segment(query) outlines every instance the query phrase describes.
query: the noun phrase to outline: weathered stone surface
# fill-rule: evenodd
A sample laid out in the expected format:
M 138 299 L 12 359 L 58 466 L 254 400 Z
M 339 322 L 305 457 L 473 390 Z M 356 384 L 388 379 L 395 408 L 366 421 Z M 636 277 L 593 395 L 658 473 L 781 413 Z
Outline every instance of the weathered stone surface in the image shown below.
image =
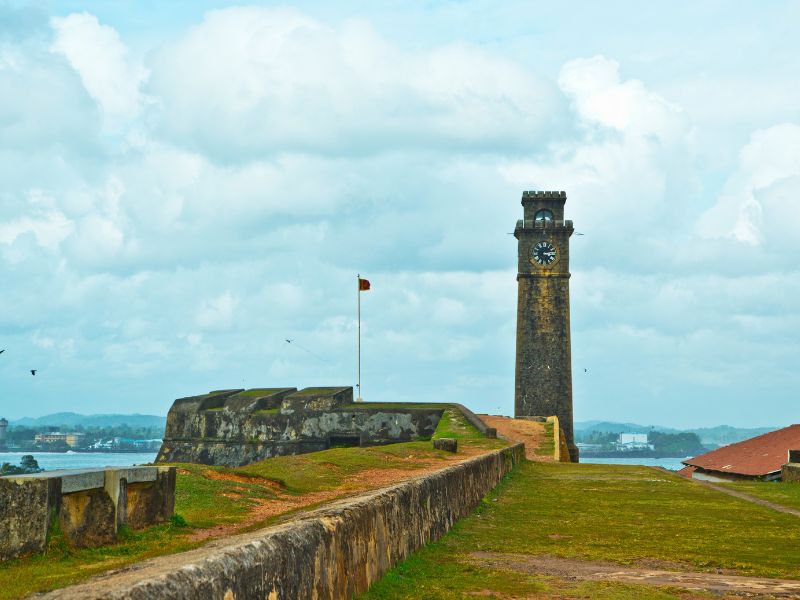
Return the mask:
M 352 403 L 352 388 L 311 388 L 297 392 L 292 388 L 264 388 L 256 390 L 234 390 L 215 392 L 202 396 L 176 400 L 169 412 L 164 441 L 155 462 L 186 462 L 230 466 L 239 466 L 270 457 L 319 451 L 338 445 L 374 445 L 431 438 L 443 413 L 443 407 L 419 408 L 391 408 Z M 484 429 L 486 425 L 472 415 Z
M 781 473 L 781 478 L 783 482 L 800 482 L 800 463 L 787 463 L 782 466 Z
M 67 470 L 0 478 L 0 560 L 44 550 L 50 525 L 56 517 L 68 543 L 76 547 L 98 546 L 113 541 L 120 526 L 124 525 L 139 528 L 169 519 L 174 512 L 175 480 L 175 467 L 132 467 L 119 469 L 95 470 Z
M 115 540 L 117 527 L 115 505 L 103 487 L 62 495 L 59 513 L 59 523 L 68 542 L 75 547 L 91 547 L 107 544 Z
M 441 438 L 433 440 L 433 447 L 436 449 L 442 450 L 454 453 L 456 453 L 458 444 L 457 440 L 453 438 Z
M 46 546 L 49 524 L 57 509 L 61 483 L 60 479 L 32 479 L 0 478 L 0 560 L 5 560 L 29 554 L 43 552 Z
M 47 594 L 45 598 L 78 599 L 182 599 L 202 600 L 266 598 L 275 600 L 317 598 L 348 598 L 365 591 L 391 567 L 425 544 L 441 537 L 459 519 L 469 514 L 478 503 L 523 456 L 523 444 L 518 444 L 385 489 L 337 502 L 284 524 L 218 541 L 197 550 L 151 560 L 125 571 L 97 578 L 87 583 Z
M 557 415 L 560 421 L 572 461 L 578 462 L 578 451 L 573 439 L 572 384 L 570 332 L 569 263 L 569 240 L 574 231 L 572 221 L 564 219 L 565 192 L 549 194 L 529 193 L 523 195 L 524 219 L 516 226 L 514 234 L 518 241 L 518 291 L 515 396 L 515 417 Z M 534 249 L 540 242 L 546 242 L 555 249 L 554 261 L 549 264 L 539 264 L 532 256 Z M 536 213 L 544 210 L 550 213 L 551 220 L 536 221 Z
M 175 488 L 175 482 L 176 476 L 174 467 L 170 469 L 162 469 L 158 474 L 157 481 L 149 483 L 127 483 L 126 508 L 124 512 L 127 526 L 133 529 L 141 529 L 152 524 L 168 520 L 174 512 Z

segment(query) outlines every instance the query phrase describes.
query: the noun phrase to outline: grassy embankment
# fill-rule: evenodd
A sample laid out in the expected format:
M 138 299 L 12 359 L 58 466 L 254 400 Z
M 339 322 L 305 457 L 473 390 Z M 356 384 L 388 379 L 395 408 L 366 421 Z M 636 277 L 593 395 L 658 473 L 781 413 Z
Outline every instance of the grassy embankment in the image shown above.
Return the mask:
M 700 486 L 682 478 L 643 467 L 530 463 L 523 463 L 488 496 L 474 514 L 460 522 L 440 541 L 429 545 L 392 570 L 362 598 L 372 600 L 411 598 L 446 599 L 470 597 L 519 598 L 523 597 L 572 598 L 683 598 L 687 594 L 638 585 L 547 577 L 508 566 L 492 567 L 472 553 L 483 552 L 536 556 L 546 555 L 568 559 L 610 561 L 625 565 L 644 566 L 666 569 L 714 572 L 720 569 L 744 575 L 800 578 L 800 522 L 796 517 L 782 514 Z M 787 505 L 800 506 L 800 484 L 736 484 L 744 491 Z
M 409 470 L 446 464 L 454 455 L 432 449 L 431 442 L 422 441 L 364 448 L 338 448 L 311 454 L 280 457 L 233 469 L 185 464 L 179 464 L 176 494 L 176 516 L 171 523 L 151 527 L 145 530 L 121 532 L 119 543 L 92 549 L 71 549 L 59 533 L 51 536 L 47 554 L 0 563 L 0 599 L 24 597 L 34 592 L 51 590 L 84 580 L 96 574 L 157 556 L 183 551 L 203 545 L 203 529 L 228 525 L 240 532 L 265 526 L 299 510 L 310 508 L 323 502 L 381 484 L 378 478 L 371 486 L 368 474 L 382 470 Z M 485 439 L 457 413 L 447 410 L 433 437 L 459 437 L 461 452 L 487 450 L 505 446 L 504 441 Z M 280 509 L 259 513 L 257 509 L 270 506 L 272 501 Z

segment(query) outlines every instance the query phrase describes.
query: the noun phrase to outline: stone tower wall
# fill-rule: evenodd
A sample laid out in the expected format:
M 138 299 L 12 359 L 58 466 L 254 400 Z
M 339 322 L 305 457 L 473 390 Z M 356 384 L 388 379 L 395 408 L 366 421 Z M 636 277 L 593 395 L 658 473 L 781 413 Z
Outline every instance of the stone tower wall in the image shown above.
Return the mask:
M 573 427 L 569 281 L 569 239 L 573 232 L 572 222 L 564 219 L 564 206 L 567 195 L 563 192 L 524 192 L 522 200 L 525 218 L 517 222 L 515 236 L 518 240 L 518 290 L 515 401 L 515 417 L 557 415 L 564 433 L 571 458 L 577 462 L 578 452 L 574 444 Z M 531 252 L 539 241 L 548 241 L 557 249 L 557 259 L 553 264 L 542 266 L 531 259 Z M 536 222 L 533 217 L 540 209 L 549 209 L 553 214 L 553 221 Z

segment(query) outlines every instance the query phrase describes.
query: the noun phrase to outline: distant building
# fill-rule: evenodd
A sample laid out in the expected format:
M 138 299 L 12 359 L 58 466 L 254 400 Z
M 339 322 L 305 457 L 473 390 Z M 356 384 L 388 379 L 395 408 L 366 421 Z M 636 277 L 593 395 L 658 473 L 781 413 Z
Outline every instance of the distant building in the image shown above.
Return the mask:
M 602 444 L 595 444 L 578 442 L 576 445 L 581 453 L 585 452 L 588 454 L 590 454 L 603 451 L 604 447 Z
M 620 433 L 616 445 L 616 450 L 621 451 L 646 450 L 654 450 L 654 445 L 650 444 L 648 440 L 648 434 L 634 433 Z
M 8 421 L 4 418 L 0 418 L 0 449 L 6 449 L 6 437 L 7 433 Z
M 43 444 L 66 443 L 66 434 L 58 432 L 50 432 L 46 433 L 40 433 L 36 434 L 34 439 L 35 443 L 39 444 Z
M 84 445 L 85 434 L 81 433 L 72 433 L 50 432 L 36 434 L 34 440 L 36 444 L 46 444 L 63 443 L 71 447 L 79 447 Z
M 81 447 L 85 445 L 85 437 L 86 437 L 84 433 L 68 433 L 65 440 L 68 446 L 73 447 Z
M 788 462 L 789 451 L 800 448 L 800 423 L 785 428 L 758 436 L 744 441 L 728 445 L 681 462 L 687 466 L 678 473 L 691 478 L 713 481 L 725 481 L 746 479 L 771 481 L 781 479 L 781 467 Z

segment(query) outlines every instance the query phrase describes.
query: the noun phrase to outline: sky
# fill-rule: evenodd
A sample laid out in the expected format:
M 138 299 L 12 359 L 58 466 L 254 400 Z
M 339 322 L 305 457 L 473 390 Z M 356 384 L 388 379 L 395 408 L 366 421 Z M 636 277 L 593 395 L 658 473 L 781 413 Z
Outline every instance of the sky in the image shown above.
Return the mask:
M 56 412 L 165 414 L 174 399 L 223 388 L 356 384 L 356 275 L 373 282 L 362 296 L 362 386 L 367 401 L 456 401 L 484 413 L 513 414 L 517 250 L 513 232 L 523 190 L 566 190 L 566 215 L 584 235 L 571 238 L 571 313 L 575 419 L 623 421 L 681 427 L 783 425 L 800 421 L 800 234 L 800 47 L 798 2 L 677 1 L 672 3 L 483 1 L 234 3 L 209 1 L 0 1 L 0 350 L 0 415 L 10 419 Z

